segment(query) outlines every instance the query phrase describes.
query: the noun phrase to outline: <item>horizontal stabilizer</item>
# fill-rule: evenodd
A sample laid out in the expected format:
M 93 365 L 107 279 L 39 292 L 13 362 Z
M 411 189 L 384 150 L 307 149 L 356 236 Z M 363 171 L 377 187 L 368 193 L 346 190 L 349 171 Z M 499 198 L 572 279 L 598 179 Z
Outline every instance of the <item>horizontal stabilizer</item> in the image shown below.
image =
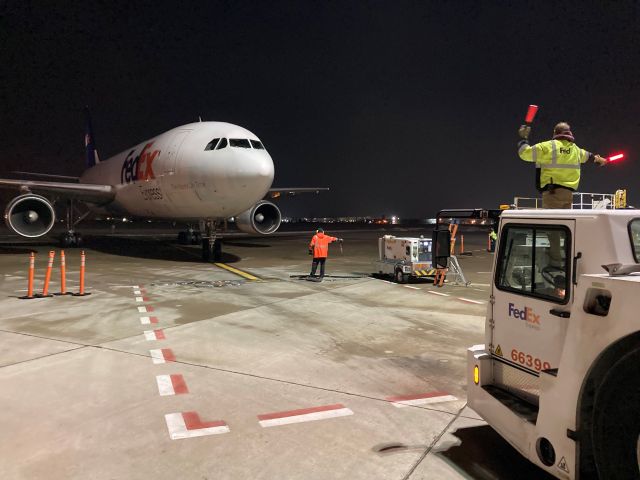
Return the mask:
M 268 193 L 266 197 L 273 199 L 278 198 L 282 196 L 294 196 L 300 194 L 308 193 L 312 193 L 319 194 L 320 192 L 329 191 L 329 188 L 325 187 L 303 187 L 297 188 L 271 188 Z

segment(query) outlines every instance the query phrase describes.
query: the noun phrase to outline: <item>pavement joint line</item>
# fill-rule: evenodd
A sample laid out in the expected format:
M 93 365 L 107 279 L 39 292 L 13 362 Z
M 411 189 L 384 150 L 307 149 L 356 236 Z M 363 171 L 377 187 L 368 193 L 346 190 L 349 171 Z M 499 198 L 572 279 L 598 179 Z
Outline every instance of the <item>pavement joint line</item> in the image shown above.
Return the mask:
M 244 271 L 228 265 L 224 263 L 217 262 L 213 264 L 219 268 L 223 269 L 240 276 L 246 279 L 253 281 L 260 281 L 259 278 Z
M 434 439 L 421 455 L 419 459 L 415 462 L 413 466 L 401 480 L 408 480 L 412 476 L 416 469 L 431 451 L 440 440 L 444 434 L 448 431 L 452 424 L 460 417 L 462 412 L 467 405 L 466 401 L 465 403 L 461 408 L 438 435 Z
M 381 398 L 319 386 L 304 384 L 288 380 L 270 377 L 244 372 L 227 369 L 180 360 L 176 358 L 172 363 L 211 370 L 223 373 L 248 377 L 300 387 L 327 392 L 350 396 L 358 398 L 377 401 L 386 404 L 391 404 L 386 398 Z M 90 348 L 96 348 L 129 355 L 133 355 L 146 358 L 151 358 L 151 354 L 146 354 L 121 350 L 115 348 L 100 346 L 93 346 L 89 345 Z M 435 408 L 431 408 L 420 405 L 407 405 L 407 408 L 412 408 L 454 415 L 452 412 L 445 410 Z
M 39 360 L 50 357 L 75 351 L 90 347 L 91 346 L 82 346 L 80 345 L 75 348 L 72 348 L 64 351 L 51 353 L 51 354 L 44 355 L 37 357 L 27 359 L 9 364 L 4 365 L 0 365 L 0 369 L 3 368 L 10 367 L 34 361 Z

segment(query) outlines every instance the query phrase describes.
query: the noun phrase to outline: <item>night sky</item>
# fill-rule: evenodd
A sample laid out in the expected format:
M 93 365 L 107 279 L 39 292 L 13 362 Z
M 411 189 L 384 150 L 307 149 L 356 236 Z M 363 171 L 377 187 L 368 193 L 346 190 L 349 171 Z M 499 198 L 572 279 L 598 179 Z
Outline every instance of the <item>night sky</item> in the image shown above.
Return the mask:
M 582 168 L 581 191 L 611 193 L 618 188 L 629 188 L 629 200 L 640 204 L 640 8 L 636 2 L 244 2 L 110 1 L 94 2 L 14 1 L 0 3 L 0 150 L 4 172 L 16 169 L 78 175 L 83 169 L 83 105 L 91 106 L 97 145 L 103 159 L 156 134 L 198 119 L 228 121 L 248 128 L 262 139 L 275 161 L 275 187 L 329 186 L 331 193 L 286 202 L 284 215 L 397 215 L 414 218 L 431 216 L 440 208 L 495 207 L 518 196 L 534 196 L 534 167 L 516 157 L 517 130 L 530 103 L 541 105 L 532 133 L 532 141 L 548 140 L 555 122 L 568 120 L 579 146 L 604 155 L 625 151 L 625 162 L 599 169 L 593 164 Z

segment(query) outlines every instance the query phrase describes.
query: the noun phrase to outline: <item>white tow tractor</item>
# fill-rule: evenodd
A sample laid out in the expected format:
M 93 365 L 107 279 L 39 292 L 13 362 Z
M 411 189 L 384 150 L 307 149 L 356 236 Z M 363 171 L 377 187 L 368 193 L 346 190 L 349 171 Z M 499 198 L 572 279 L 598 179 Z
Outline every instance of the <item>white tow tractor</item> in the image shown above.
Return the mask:
M 638 479 L 640 473 L 640 210 L 507 210 L 501 214 L 485 330 L 485 344 L 472 346 L 467 352 L 468 405 L 524 456 L 544 470 L 560 479 Z
M 379 255 L 379 259 L 375 262 L 376 268 L 379 274 L 392 276 L 397 283 L 406 283 L 412 277 L 417 278 L 435 275 L 435 269 L 432 268 L 432 238 L 411 238 L 397 237 L 390 235 L 386 235 L 378 239 Z

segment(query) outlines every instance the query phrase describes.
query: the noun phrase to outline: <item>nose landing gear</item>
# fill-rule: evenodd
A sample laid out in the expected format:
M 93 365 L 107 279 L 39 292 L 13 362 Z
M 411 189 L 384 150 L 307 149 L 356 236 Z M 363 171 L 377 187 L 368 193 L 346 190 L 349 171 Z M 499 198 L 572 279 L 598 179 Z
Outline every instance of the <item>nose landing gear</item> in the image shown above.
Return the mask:
M 217 238 L 218 223 L 212 220 L 206 220 L 201 223 L 201 230 L 205 231 L 201 239 L 202 247 L 202 258 L 203 262 L 219 262 L 222 257 L 222 246 L 221 239 Z

